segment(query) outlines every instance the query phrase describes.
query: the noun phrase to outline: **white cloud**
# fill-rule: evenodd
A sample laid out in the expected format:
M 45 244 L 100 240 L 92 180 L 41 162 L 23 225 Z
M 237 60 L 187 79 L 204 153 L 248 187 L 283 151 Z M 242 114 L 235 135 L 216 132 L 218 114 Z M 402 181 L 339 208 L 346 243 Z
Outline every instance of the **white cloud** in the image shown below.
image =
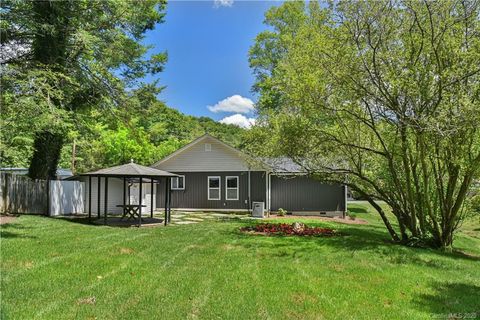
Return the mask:
M 214 8 L 225 7 L 231 7 L 233 5 L 234 1 L 235 0 L 214 0 Z
M 231 124 L 244 128 L 249 128 L 253 125 L 255 124 L 255 118 L 248 118 L 241 114 L 236 114 L 226 117 L 219 121 L 221 123 L 227 124 Z
M 213 106 L 206 106 L 210 111 L 215 113 L 222 112 L 242 113 L 244 114 L 249 113 L 255 109 L 254 104 L 252 100 L 238 95 L 234 95 L 220 101 Z

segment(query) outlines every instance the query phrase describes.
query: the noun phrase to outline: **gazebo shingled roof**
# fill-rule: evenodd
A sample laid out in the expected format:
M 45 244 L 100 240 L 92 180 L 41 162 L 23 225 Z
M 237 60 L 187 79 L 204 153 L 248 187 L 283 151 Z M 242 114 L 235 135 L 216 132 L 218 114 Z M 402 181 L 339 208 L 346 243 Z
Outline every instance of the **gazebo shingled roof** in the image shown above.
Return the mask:
M 99 176 L 122 177 L 177 177 L 178 175 L 165 171 L 149 167 L 143 166 L 132 162 L 126 164 L 102 169 L 95 171 L 82 174 L 80 175 L 89 176 Z

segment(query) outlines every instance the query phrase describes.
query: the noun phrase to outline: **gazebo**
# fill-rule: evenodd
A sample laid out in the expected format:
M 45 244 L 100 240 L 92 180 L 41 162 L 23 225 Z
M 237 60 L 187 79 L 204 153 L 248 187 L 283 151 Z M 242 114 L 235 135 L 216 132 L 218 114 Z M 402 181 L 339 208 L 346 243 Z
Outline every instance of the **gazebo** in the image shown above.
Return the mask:
M 165 192 L 165 217 L 164 224 L 166 225 L 170 222 L 171 202 L 171 194 L 170 181 L 172 177 L 177 177 L 178 175 L 168 172 L 136 164 L 132 160 L 130 163 L 81 174 L 80 176 L 88 176 L 88 215 L 91 220 L 92 206 L 92 177 L 97 177 L 97 216 L 100 220 L 101 202 L 101 178 L 104 178 L 104 224 L 107 224 L 108 204 L 108 178 L 114 178 L 123 179 L 123 203 L 116 206 L 123 208 L 123 213 L 122 218 L 130 214 L 129 218 L 138 216 L 138 226 L 142 225 L 142 207 L 146 207 L 142 202 L 142 188 L 143 182 L 150 182 L 151 197 L 150 198 L 150 217 L 153 218 L 154 204 L 153 189 L 154 183 L 159 183 L 164 177 L 166 185 Z M 127 188 L 127 183 L 139 183 L 139 195 L 138 203 L 134 204 L 130 204 L 130 187 Z M 128 204 L 127 201 L 127 190 L 128 192 Z

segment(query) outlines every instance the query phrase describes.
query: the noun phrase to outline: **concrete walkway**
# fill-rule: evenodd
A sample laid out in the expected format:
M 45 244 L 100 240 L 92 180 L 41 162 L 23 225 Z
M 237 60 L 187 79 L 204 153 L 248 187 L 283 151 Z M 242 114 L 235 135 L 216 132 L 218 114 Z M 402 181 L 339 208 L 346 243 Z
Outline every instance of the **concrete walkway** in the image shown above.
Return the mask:
M 246 214 L 227 213 L 205 212 L 196 212 L 176 211 L 172 211 L 171 216 L 171 225 L 179 225 L 194 224 L 210 220 L 237 219 L 251 219 L 251 217 Z M 154 216 L 162 217 L 164 216 L 164 212 L 157 212 Z

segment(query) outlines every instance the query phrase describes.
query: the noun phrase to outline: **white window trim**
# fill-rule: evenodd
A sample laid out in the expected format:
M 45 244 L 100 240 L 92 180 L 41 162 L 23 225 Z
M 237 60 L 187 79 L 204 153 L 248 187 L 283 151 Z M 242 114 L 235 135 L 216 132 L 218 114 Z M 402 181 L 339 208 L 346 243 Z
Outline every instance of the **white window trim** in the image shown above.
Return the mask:
M 225 179 L 225 192 L 226 200 L 239 200 L 239 176 L 226 176 Z M 237 187 L 235 188 L 229 188 L 227 182 L 229 178 L 235 178 L 237 181 Z M 231 189 L 235 189 L 236 191 L 236 197 L 234 198 L 228 198 L 228 190 Z
M 219 176 L 208 176 L 207 179 L 207 186 L 208 196 L 208 200 L 221 200 L 221 177 Z M 217 188 L 210 188 L 210 186 L 209 182 L 211 178 L 217 178 L 219 182 L 219 187 Z M 218 189 L 219 193 L 219 197 L 217 198 L 211 198 L 210 195 L 210 189 Z
M 171 182 L 171 190 L 185 190 L 185 175 L 178 175 L 178 176 L 183 178 L 183 188 L 174 188 L 173 185 L 173 180 L 177 177 L 173 177 L 170 182 Z

